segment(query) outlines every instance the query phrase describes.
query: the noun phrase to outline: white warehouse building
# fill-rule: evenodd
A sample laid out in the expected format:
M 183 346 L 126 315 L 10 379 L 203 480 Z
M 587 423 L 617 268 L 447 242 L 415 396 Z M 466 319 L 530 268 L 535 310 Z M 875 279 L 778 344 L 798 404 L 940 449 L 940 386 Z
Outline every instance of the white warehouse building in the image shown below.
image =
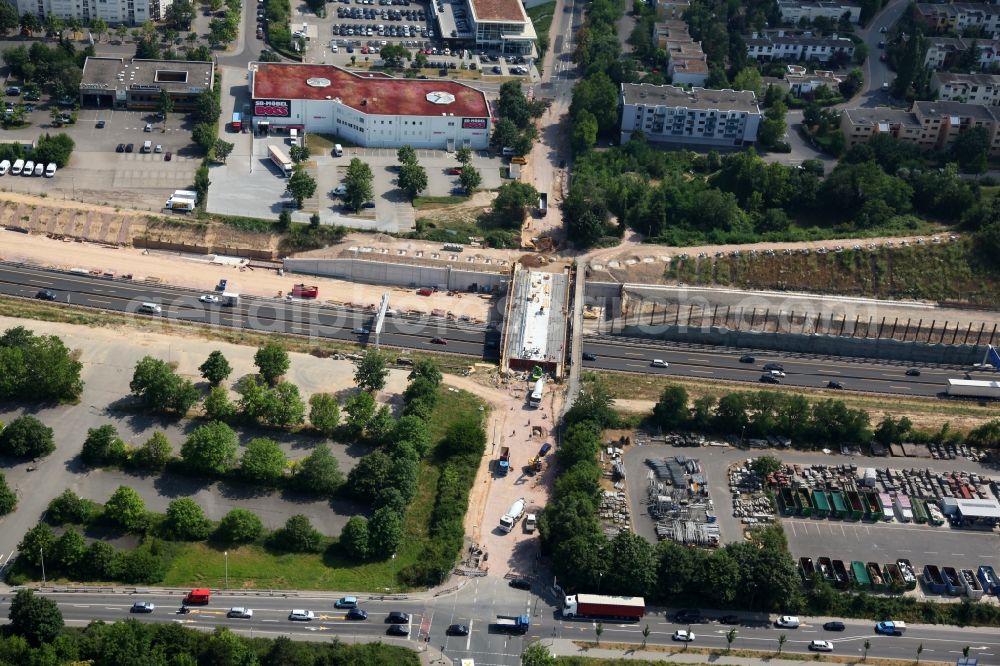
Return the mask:
M 162 19 L 168 7 L 172 6 L 172 0 L 11 0 L 11 4 L 16 5 L 19 16 L 28 13 L 43 18 L 51 14 L 62 19 L 76 18 L 85 24 L 99 18 L 112 25 L 123 24 L 140 25 L 149 20 L 157 21 Z
M 690 91 L 670 85 L 633 84 L 624 83 L 621 89 L 621 142 L 627 142 L 635 132 L 642 132 L 648 141 L 688 147 L 693 149 L 734 148 L 754 144 L 762 117 L 753 91 L 716 90 L 694 87 Z
M 296 130 L 337 135 L 356 145 L 368 147 L 399 147 L 407 143 L 416 148 L 454 149 L 464 146 L 484 150 L 488 145 L 493 123 L 488 102 L 483 92 L 461 83 L 444 80 L 401 79 L 378 73 L 356 74 L 331 65 L 271 63 L 250 63 L 250 88 L 254 128 L 263 132 Z

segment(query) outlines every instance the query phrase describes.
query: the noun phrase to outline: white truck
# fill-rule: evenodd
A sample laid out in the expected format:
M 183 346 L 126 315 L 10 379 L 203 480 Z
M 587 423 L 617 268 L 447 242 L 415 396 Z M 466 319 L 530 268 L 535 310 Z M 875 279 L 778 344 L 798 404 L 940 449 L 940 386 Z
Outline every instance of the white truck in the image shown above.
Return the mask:
M 193 198 L 179 197 L 175 195 L 170 197 L 165 203 L 164 207 L 169 210 L 187 212 L 193 211 L 196 207 L 196 200 Z
M 268 149 L 270 159 L 281 171 L 283 176 L 287 177 L 290 176 L 293 168 L 293 164 L 290 158 L 278 147 L 269 144 Z
M 984 380 L 948 379 L 947 393 L 949 396 L 962 397 L 972 397 L 1000 399 L 1000 381 L 990 380 Z
M 507 533 L 511 532 L 524 513 L 525 507 L 525 498 L 520 498 L 513 503 L 505 514 L 500 518 L 500 529 Z
M 237 306 L 239 303 L 239 293 L 225 291 L 221 294 L 220 301 L 221 305 L 226 306 Z
M 537 519 L 535 513 L 529 513 L 525 516 L 524 525 L 524 531 L 527 533 L 532 533 L 535 531 L 537 524 Z

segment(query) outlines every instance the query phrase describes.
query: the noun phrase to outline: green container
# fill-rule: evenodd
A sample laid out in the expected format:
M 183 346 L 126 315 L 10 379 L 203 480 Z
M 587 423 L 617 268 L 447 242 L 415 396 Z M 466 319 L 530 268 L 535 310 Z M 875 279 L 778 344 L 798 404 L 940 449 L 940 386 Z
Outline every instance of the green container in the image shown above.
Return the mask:
M 864 589 L 869 589 L 871 586 L 871 580 L 866 570 L 865 562 L 857 561 L 852 561 L 851 566 L 850 573 L 856 587 Z
M 779 498 L 780 507 L 784 515 L 792 516 L 798 513 L 798 506 L 797 506 L 795 493 L 788 487 L 784 487 L 780 489 Z
M 819 517 L 824 518 L 828 517 L 830 512 L 830 506 L 825 492 L 818 490 L 813 490 L 811 496 L 814 509 L 814 514 Z
M 879 521 L 883 519 L 884 515 L 876 493 L 866 491 L 862 495 L 866 509 L 866 518 L 875 521 Z
M 858 492 L 852 490 L 845 493 L 845 501 L 848 514 L 845 516 L 851 520 L 860 520 L 864 514 L 864 506 L 862 501 Z
M 926 503 L 921 498 L 911 498 L 911 506 L 915 522 L 921 524 L 927 523 L 929 518 L 929 514 L 927 510 Z
M 798 488 L 796 491 L 796 497 L 798 501 L 799 513 L 802 516 L 811 516 L 813 509 L 808 490 L 804 488 Z
M 844 518 L 847 514 L 847 509 L 842 492 L 838 491 L 834 491 L 830 492 L 832 503 L 831 517 L 838 518 Z

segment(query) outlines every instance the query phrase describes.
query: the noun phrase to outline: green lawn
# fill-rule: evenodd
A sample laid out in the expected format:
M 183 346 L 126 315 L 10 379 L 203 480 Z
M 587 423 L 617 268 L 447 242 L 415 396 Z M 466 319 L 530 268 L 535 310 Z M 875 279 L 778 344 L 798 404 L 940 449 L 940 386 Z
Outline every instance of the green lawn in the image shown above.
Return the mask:
M 395 560 L 357 564 L 339 555 L 335 545 L 322 554 L 294 554 L 274 555 L 257 545 L 228 549 L 229 588 L 237 589 L 321 589 L 378 592 L 403 590 L 396 580 L 397 572 L 417 561 L 428 540 L 428 523 L 434 504 L 439 467 L 426 462 L 421 465 L 417 493 L 407 512 L 404 525 L 405 535 Z M 225 557 L 222 550 L 202 543 L 184 545 L 172 561 L 162 585 L 176 587 L 188 587 L 198 585 L 220 587 L 225 584 Z M 431 435 L 436 443 L 452 423 L 478 411 L 483 404 L 470 393 L 442 388 L 440 398 L 430 421 Z
M 541 62 L 549 46 L 549 31 L 553 18 L 556 3 L 553 1 L 544 3 L 527 9 L 527 14 L 531 19 L 538 37 L 537 43 L 539 52 L 538 65 L 539 72 L 541 72 Z

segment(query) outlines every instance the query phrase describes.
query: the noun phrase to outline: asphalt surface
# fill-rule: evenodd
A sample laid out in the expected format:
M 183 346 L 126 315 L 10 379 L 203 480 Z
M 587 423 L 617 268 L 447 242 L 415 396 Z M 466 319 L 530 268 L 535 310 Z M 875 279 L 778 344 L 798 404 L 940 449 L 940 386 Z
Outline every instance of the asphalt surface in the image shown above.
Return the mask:
M 772 362 L 781 363 L 787 376 L 780 378 L 781 385 L 824 389 L 829 381 L 841 382 L 845 390 L 930 397 L 944 392 L 949 378 L 961 378 L 967 370 L 953 367 L 897 364 L 874 360 L 868 361 L 746 349 L 732 349 L 699 346 L 659 345 L 650 341 L 603 337 L 584 337 L 583 352 L 596 355 L 596 361 L 583 361 L 584 368 L 647 373 L 669 376 L 758 383 L 763 372 L 763 365 Z M 650 363 L 655 359 L 666 361 L 668 368 L 653 368 Z M 921 376 L 906 376 L 906 369 L 919 366 Z M 747 354 L 754 356 L 755 363 L 741 363 L 739 358 Z
M 289 597 L 216 592 L 208 606 L 194 607 L 189 615 L 176 614 L 183 591 L 126 594 L 45 592 L 58 603 L 69 626 L 83 626 L 93 620 L 114 621 L 132 617 L 144 622 L 179 622 L 188 627 L 206 629 L 221 625 L 244 634 L 272 638 L 283 634 L 297 640 L 324 640 L 335 636 L 346 641 L 387 641 L 416 649 L 423 642 L 453 659 L 472 658 L 480 665 L 515 665 L 524 646 L 543 637 L 594 641 L 596 620 L 563 621 L 555 607 L 531 593 L 512 589 L 500 578 L 475 579 L 456 592 L 434 597 L 383 599 L 361 596 L 359 605 L 369 613 L 366 621 L 347 621 L 346 611 L 334 609 L 334 596 L 293 593 Z M 775 652 L 779 635 L 786 634 L 785 653 L 807 653 L 810 640 L 831 640 L 836 655 L 861 655 L 865 640 L 871 641 L 870 657 L 913 659 L 918 645 L 922 644 L 924 660 L 951 661 L 968 645 L 971 655 L 988 664 L 1000 653 L 1000 641 L 994 628 L 963 628 L 913 624 L 902 637 L 875 636 L 872 621 L 847 621 L 844 632 L 827 632 L 821 627 L 826 618 L 803 618 L 799 629 L 776 629 L 771 623 L 774 617 L 741 615 L 733 648 Z M 672 622 L 673 612 L 657 608 L 636 624 L 603 622 L 602 643 L 626 642 L 640 644 L 644 626 L 650 626 L 649 644 L 671 644 L 673 632 L 690 625 Z M 695 647 L 725 648 L 729 627 L 714 620 L 690 626 L 696 636 Z M 510 615 L 529 613 L 532 625 L 526 636 L 508 636 L 497 632 L 489 626 L 498 614 Z M 409 613 L 408 636 L 399 638 L 387 636 L 387 615 L 394 610 Z M 310 622 L 291 622 L 287 616 L 292 609 L 312 610 L 317 618 Z M 253 619 L 226 618 L 227 609 L 242 605 L 254 609 Z M 133 614 L 128 611 L 134 601 L 152 601 L 157 607 L 151 614 Z M 469 636 L 446 636 L 446 628 L 453 623 L 467 624 L 471 630 Z M 6 618 L 11 594 L 0 599 L 0 617 Z M 706 618 L 720 617 L 723 612 L 705 613 Z
M 175 287 L 61 272 L 9 264 L 0 264 L 0 294 L 32 298 L 43 288 L 55 292 L 56 302 L 121 312 L 147 317 L 160 317 L 193 323 L 251 329 L 257 331 L 303 335 L 316 338 L 328 338 L 363 343 L 375 343 L 374 334 L 354 333 L 355 329 L 371 329 L 375 320 L 372 312 L 320 305 L 310 301 L 241 297 L 238 307 L 199 303 L 198 297 L 204 293 Z M 380 340 L 381 345 L 459 354 L 483 358 L 487 351 L 496 352 L 499 334 L 473 324 L 467 325 L 441 318 L 397 316 L 387 318 Z M 154 302 L 162 307 L 162 315 L 148 315 L 137 312 L 143 302 Z M 434 338 L 444 340 L 445 344 L 431 343 Z M 494 346 L 487 350 L 487 337 Z

